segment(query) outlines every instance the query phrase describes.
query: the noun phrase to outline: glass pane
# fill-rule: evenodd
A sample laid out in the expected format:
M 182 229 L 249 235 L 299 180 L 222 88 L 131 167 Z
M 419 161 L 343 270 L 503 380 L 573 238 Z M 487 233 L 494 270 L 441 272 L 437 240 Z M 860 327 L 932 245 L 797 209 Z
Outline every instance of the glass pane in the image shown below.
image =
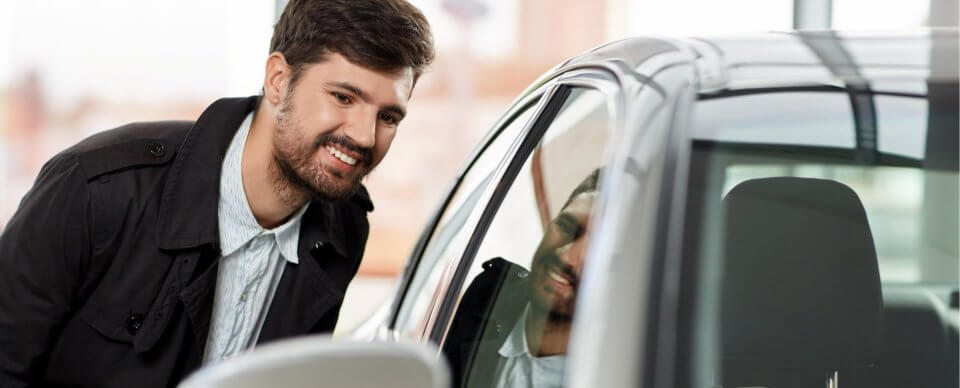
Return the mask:
M 957 131 L 955 104 L 951 117 L 929 118 L 928 99 L 922 96 L 875 96 L 881 151 L 909 158 L 881 157 L 866 161 L 852 152 L 831 152 L 785 137 L 778 146 L 745 146 L 731 141 L 697 141 L 693 143 L 687 209 L 690 234 L 684 236 L 684 257 L 695 283 L 683 288 L 693 295 L 690 369 L 685 371 L 694 386 L 820 387 L 825 386 L 883 387 L 958 387 L 957 309 L 960 269 L 958 254 L 958 213 L 960 181 L 956 166 L 938 162 L 957 159 L 956 148 L 932 161 L 928 138 L 932 131 Z M 765 120 L 777 110 L 759 114 L 742 108 L 732 121 Z M 817 127 L 818 120 L 798 117 L 792 125 Z M 944 120 L 953 126 L 931 125 Z
M 395 328 L 402 338 L 420 339 L 424 334 L 433 310 L 435 300 L 441 295 L 446 283 L 441 278 L 448 267 L 455 265 L 469 237 L 473 231 L 473 225 L 467 225 L 467 219 L 476 207 L 484 190 L 499 163 L 505 159 L 509 147 L 515 141 L 534 112 L 535 101 L 533 101 L 509 123 L 478 158 L 471 169 L 467 172 L 443 213 L 427 245 L 408 287 L 406 299 L 401 303 Z
M 560 387 L 583 258 L 590 231 L 590 222 L 599 174 L 608 135 L 608 113 L 601 92 L 587 89 L 573 89 L 547 130 L 541 142 L 525 162 L 493 219 L 469 271 L 464 291 L 443 344 L 443 350 L 452 366 L 456 387 Z
M 846 93 L 828 92 L 782 92 L 756 94 L 703 100 L 697 104 L 694 110 L 695 138 L 728 142 L 774 144 L 798 144 L 831 147 L 854 147 L 855 141 L 853 114 L 849 97 Z M 809 112 L 818 112 L 814 116 Z
M 927 114 L 928 108 L 926 99 L 905 97 L 887 96 L 880 95 L 874 97 L 877 114 L 878 149 L 882 152 L 900 155 L 916 159 L 923 159 L 926 142 Z

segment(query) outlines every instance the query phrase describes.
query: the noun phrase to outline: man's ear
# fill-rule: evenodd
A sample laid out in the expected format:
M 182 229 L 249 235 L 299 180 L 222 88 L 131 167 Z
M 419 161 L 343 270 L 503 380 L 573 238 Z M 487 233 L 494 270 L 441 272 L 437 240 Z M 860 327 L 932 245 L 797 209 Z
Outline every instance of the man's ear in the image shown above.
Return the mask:
M 276 52 L 272 52 L 266 61 L 264 82 L 263 87 L 264 97 L 272 106 L 279 106 L 282 100 L 284 92 L 291 75 L 292 70 L 286 61 L 282 53 Z

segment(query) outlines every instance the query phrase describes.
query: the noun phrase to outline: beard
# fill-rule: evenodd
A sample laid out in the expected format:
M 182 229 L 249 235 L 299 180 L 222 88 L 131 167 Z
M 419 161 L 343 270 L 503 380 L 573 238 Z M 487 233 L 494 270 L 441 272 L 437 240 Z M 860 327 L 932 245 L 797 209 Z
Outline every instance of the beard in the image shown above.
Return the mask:
M 346 136 L 322 133 L 312 140 L 304 139 L 302 134 L 306 132 L 293 115 L 292 90 L 287 92 L 277 114 L 277 130 L 275 134 L 273 146 L 273 162 L 271 166 L 274 188 L 286 202 L 298 203 L 311 198 L 333 200 L 339 200 L 349 198 L 359 190 L 363 178 L 371 171 L 372 151 L 357 145 Z M 326 152 L 325 147 L 335 144 L 359 155 L 356 166 L 351 177 L 336 170 L 326 168 L 314 159 L 319 152 Z
M 533 275 L 530 284 L 530 300 L 532 307 L 546 314 L 549 321 L 559 323 L 572 321 L 575 308 L 575 300 L 579 282 L 575 282 L 572 286 L 572 293 L 566 297 L 561 296 L 553 287 L 547 284 L 546 277 L 546 272 L 551 269 L 559 271 L 577 279 L 578 277 L 569 266 L 564 265 L 553 252 L 537 252 L 532 267 Z

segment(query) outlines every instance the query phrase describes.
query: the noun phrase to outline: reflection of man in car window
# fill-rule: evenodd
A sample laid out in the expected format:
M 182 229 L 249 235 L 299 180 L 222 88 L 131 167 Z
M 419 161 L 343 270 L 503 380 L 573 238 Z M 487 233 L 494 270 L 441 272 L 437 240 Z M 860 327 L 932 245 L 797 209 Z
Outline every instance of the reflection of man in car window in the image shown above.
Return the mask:
M 589 218 L 595 198 L 598 172 L 594 171 L 575 189 L 556 217 L 547 225 L 545 233 L 534 255 L 530 273 L 519 265 L 496 257 L 483 264 L 484 271 L 474 279 L 464 295 L 444 346 L 444 351 L 451 363 L 456 387 L 560 387 L 563 367 L 586 245 L 585 238 L 589 228 Z

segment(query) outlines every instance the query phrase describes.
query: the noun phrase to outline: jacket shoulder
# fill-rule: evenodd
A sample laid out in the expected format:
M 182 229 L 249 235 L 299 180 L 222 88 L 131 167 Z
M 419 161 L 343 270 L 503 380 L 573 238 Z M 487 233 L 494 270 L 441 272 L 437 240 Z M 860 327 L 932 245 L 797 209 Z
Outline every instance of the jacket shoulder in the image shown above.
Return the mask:
M 172 161 L 178 147 L 194 124 L 192 121 L 158 121 L 131 123 L 95 134 L 79 142 L 65 152 L 76 154 L 80 169 L 87 179 L 118 170 L 130 167 L 161 165 Z

